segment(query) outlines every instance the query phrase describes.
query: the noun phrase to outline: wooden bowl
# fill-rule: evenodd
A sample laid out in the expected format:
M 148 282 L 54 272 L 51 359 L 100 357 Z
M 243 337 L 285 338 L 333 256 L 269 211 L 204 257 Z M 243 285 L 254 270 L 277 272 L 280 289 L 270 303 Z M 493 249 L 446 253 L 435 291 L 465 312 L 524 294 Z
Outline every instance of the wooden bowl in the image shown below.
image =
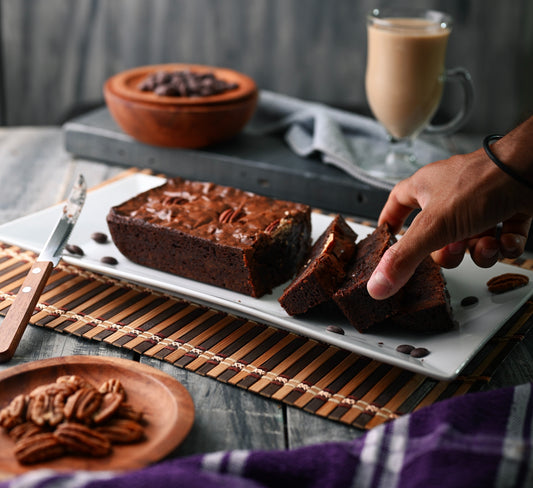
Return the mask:
M 257 104 L 258 92 L 255 82 L 248 76 L 232 70 L 201 65 L 175 64 L 166 64 L 140 67 L 122 72 L 108 79 L 104 86 L 104 95 L 109 111 L 122 130 L 141 142 L 152 145 L 170 147 L 195 148 L 203 147 L 227 140 L 239 133 L 253 115 Z M 218 78 L 238 85 L 237 88 L 220 94 L 200 97 L 187 97 L 161 96 L 154 93 L 140 90 L 137 85 L 149 75 L 162 70 L 169 71 L 189 70 L 196 73 L 212 73 Z

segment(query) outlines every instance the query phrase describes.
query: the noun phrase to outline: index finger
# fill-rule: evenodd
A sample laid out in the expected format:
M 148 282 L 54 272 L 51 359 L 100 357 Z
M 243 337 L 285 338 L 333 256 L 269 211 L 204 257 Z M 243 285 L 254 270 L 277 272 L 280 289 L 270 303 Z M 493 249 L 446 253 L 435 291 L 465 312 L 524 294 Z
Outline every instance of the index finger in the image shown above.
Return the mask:
M 430 213 L 423 211 L 416 216 L 404 235 L 385 252 L 373 273 L 367 285 L 367 290 L 374 299 L 385 299 L 395 294 L 401 287 L 405 285 L 423 259 L 433 251 L 440 248 L 448 242 L 446 238 L 446 222 L 441 219 L 433 219 Z
M 388 223 L 392 231 L 397 234 L 400 231 L 409 215 L 415 210 L 421 207 L 417 197 L 410 183 L 410 178 L 400 182 L 393 188 L 380 214 L 378 221 L 378 225 Z

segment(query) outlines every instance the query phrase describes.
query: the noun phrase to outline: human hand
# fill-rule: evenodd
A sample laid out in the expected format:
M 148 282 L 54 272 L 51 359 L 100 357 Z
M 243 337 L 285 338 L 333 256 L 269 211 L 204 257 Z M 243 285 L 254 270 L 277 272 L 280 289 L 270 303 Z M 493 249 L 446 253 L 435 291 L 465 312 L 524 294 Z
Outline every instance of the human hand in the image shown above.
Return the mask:
M 415 217 L 403 237 L 386 252 L 369 281 L 367 289 L 370 295 L 376 299 L 384 299 L 396 293 L 408 280 L 424 257 L 430 254 L 437 263 L 444 267 L 455 267 L 459 265 L 468 249 L 474 262 L 481 267 L 490 267 L 501 257 L 513 258 L 519 256 L 524 250 L 531 222 L 533 196 L 531 192 L 504 173 L 490 161 L 484 151 L 481 149 L 466 155 L 454 156 L 449 159 L 430 164 L 417 171 L 414 175 L 395 186 L 379 217 L 378 224 L 388 222 L 393 232 L 399 232 L 408 216 L 417 209 L 421 210 Z

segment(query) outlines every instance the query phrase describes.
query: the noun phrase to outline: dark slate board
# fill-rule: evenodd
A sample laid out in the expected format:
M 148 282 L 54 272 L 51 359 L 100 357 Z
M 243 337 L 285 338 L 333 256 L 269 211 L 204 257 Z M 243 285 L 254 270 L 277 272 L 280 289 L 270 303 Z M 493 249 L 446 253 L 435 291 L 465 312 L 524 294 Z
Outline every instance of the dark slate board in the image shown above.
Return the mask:
M 199 150 L 178 149 L 157 147 L 139 143 L 123 132 L 116 124 L 104 106 L 63 124 L 66 150 L 76 156 L 129 167 L 147 168 L 171 176 L 179 176 L 190 179 L 211 181 L 278 198 L 302 202 L 326 210 L 355 216 L 374 221 L 387 198 L 387 192 L 370 186 L 357 180 L 338 169 L 324 164 L 316 158 L 303 158 L 296 155 L 288 148 L 281 137 L 252 135 L 245 131 L 231 141 Z

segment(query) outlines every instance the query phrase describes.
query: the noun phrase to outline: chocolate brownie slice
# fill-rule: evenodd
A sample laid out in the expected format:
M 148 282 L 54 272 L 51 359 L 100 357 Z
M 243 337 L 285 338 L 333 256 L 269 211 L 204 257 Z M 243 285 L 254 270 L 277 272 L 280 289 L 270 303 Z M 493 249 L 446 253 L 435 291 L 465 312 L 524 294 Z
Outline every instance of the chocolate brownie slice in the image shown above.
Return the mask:
M 305 313 L 310 309 L 329 300 L 344 278 L 346 267 L 355 252 L 357 235 L 347 223 L 341 215 L 337 215 L 317 240 L 313 246 L 308 260 L 291 283 L 284 291 L 278 301 L 289 315 L 296 315 Z
M 374 300 L 367 292 L 368 280 L 385 252 L 396 241 L 387 224 L 383 224 L 358 244 L 356 255 L 347 272 L 347 279 L 332 297 L 352 325 L 362 332 L 385 322 L 408 330 L 430 332 L 439 332 L 451 329 L 455 324 L 452 317 L 449 294 L 440 268 L 429 255 L 418 267 L 413 276 L 399 292 L 386 300 Z
M 452 314 L 449 292 L 446 288 L 446 283 L 439 266 L 429 255 L 418 267 L 413 276 L 401 291 L 402 297 L 400 307 L 391 319 L 392 323 L 404 329 L 429 333 L 442 332 L 452 329 L 455 325 Z
M 388 299 L 378 301 L 373 299 L 367 292 L 367 282 L 385 252 L 396 240 L 386 223 L 377 228 L 357 245 L 355 257 L 348 267 L 345 280 L 333 295 L 333 299 L 352 325 L 362 333 L 373 325 L 382 322 L 392 316 L 398 308 L 400 299 L 398 294 Z

